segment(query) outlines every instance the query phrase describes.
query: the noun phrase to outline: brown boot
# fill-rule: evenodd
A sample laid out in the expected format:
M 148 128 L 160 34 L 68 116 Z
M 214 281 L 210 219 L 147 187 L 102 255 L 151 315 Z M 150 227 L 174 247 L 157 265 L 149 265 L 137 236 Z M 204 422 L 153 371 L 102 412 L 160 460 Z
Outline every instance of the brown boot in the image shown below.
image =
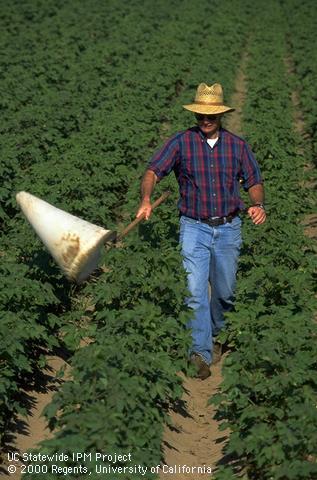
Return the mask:
M 196 367 L 197 371 L 196 377 L 201 379 L 203 380 L 209 377 L 211 374 L 209 366 L 200 354 L 196 353 L 193 353 L 190 358 L 190 362 Z
M 216 364 L 217 363 L 221 360 L 222 352 L 222 345 L 220 342 L 216 341 L 213 343 L 212 358 L 212 365 Z

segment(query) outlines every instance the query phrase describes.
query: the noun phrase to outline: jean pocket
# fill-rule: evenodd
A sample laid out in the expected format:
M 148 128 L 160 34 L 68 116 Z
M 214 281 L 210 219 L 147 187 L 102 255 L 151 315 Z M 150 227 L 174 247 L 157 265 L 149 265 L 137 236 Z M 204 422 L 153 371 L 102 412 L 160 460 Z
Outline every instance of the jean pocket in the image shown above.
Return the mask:
M 180 224 L 194 224 L 199 223 L 198 221 L 192 218 L 188 217 L 184 215 L 183 214 L 180 218 Z
M 233 218 L 232 222 L 226 224 L 228 225 L 233 229 L 240 229 L 241 225 L 242 225 L 242 221 L 240 217 L 239 216 L 235 216 L 237 217 Z

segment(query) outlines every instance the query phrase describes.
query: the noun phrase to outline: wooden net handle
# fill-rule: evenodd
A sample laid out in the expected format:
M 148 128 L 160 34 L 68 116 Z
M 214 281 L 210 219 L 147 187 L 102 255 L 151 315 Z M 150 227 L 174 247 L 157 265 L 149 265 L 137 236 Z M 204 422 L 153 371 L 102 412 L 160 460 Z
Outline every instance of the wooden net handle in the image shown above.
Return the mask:
M 140 217 L 137 218 L 132 222 L 117 236 L 117 240 L 119 240 L 132 230 L 135 226 L 143 220 L 145 216 L 144 212 Z M 152 210 L 162 203 L 171 193 L 170 191 L 166 191 L 151 205 L 152 209 Z

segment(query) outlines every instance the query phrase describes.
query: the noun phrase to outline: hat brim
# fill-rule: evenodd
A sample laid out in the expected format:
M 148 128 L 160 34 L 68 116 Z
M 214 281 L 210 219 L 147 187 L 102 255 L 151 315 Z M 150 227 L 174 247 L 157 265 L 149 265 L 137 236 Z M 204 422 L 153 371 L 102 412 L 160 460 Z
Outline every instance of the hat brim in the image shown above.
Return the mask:
M 182 107 L 192 112 L 202 114 L 215 114 L 228 113 L 233 111 L 236 109 L 223 105 L 218 106 L 208 105 L 198 104 L 192 103 L 194 104 L 184 105 Z

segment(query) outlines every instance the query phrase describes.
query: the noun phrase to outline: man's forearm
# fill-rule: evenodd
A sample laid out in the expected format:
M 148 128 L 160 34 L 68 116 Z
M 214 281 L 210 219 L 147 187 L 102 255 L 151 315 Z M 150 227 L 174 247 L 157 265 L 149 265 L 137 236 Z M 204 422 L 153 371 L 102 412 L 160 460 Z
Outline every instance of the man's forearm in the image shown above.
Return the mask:
M 248 190 L 249 197 L 252 205 L 254 205 L 258 203 L 264 203 L 264 188 L 262 184 L 256 184 L 251 187 Z
M 142 200 L 149 201 L 153 192 L 156 183 L 158 178 L 155 173 L 151 170 L 146 170 L 146 171 L 143 177 L 141 185 L 141 194 Z

